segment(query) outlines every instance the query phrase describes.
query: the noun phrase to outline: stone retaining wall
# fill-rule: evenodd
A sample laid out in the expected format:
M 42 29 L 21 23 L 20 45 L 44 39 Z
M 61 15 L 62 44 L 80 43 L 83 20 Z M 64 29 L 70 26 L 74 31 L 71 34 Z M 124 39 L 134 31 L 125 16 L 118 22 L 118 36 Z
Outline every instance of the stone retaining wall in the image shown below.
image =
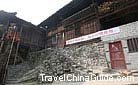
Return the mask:
M 94 68 L 98 66 L 101 67 L 107 67 L 107 64 L 105 56 L 104 45 L 103 43 L 95 43 L 91 44 L 78 47 L 69 47 L 62 49 L 51 49 L 45 50 L 35 53 L 30 53 L 30 62 L 32 62 L 32 67 L 35 66 L 39 66 L 43 67 L 43 72 L 45 72 L 54 75 L 67 73 L 65 72 L 71 72 L 76 73 L 74 72 L 83 73 L 88 73 L 90 71 L 92 72 Z

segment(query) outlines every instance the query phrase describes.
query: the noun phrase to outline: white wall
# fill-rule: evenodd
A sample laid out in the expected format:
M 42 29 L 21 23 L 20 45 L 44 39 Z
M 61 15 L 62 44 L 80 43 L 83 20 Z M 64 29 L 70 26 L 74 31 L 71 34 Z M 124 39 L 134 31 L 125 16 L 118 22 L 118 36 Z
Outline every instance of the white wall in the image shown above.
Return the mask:
M 109 47 L 109 43 L 113 42 L 120 41 L 122 42 L 122 46 L 124 51 L 125 58 L 127 67 L 127 69 L 138 69 L 138 52 L 133 53 L 129 53 L 127 42 L 127 39 L 133 38 L 137 37 L 138 39 L 138 21 L 134 22 L 124 25 L 120 26 L 119 25 L 120 31 L 120 33 L 114 34 L 107 36 L 101 37 L 101 40 L 105 43 L 104 48 L 105 46 L 106 56 L 109 62 L 109 64 L 111 64 L 110 60 Z

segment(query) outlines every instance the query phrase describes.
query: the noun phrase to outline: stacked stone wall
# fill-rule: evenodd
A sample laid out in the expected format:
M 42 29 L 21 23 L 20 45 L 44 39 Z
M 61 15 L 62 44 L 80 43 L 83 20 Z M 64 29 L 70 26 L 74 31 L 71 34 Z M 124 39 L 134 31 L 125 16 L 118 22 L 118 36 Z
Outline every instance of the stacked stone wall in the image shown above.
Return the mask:
M 51 49 L 45 50 L 35 53 L 30 53 L 30 61 L 32 65 L 32 67 L 35 66 L 35 67 L 37 66 L 41 68 L 41 72 L 43 72 L 54 75 L 69 73 L 74 73 L 85 74 L 89 72 L 92 72 L 94 68 L 98 66 L 103 67 L 107 67 L 106 56 L 105 57 L 104 44 L 102 43 L 95 43 L 91 44 L 78 47 L 75 46 L 71 47 L 67 47 L 63 49 Z

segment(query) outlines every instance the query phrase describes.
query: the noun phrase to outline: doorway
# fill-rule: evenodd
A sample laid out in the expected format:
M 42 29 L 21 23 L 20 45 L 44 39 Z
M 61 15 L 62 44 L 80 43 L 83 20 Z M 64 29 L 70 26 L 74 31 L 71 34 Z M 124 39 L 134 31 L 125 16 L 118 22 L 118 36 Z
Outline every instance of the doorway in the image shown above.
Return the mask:
M 121 41 L 116 41 L 118 42 L 109 43 L 110 56 L 111 64 L 112 69 L 126 69 L 125 57 L 124 54 Z

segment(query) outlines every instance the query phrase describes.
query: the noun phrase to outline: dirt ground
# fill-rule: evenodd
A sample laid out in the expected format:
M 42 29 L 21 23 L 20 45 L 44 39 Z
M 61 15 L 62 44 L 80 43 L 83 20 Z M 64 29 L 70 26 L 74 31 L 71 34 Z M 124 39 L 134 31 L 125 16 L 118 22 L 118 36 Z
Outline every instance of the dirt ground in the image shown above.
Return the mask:
M 134 81 L 116 81 L 118 80 L 114 81 L 95 81 L 81 82 L 54 82 L 50 84 L 36 84 L 32 83 L 28 84 L 5 84 L 8 85 L 138 85 L 138 77 L 134 77 Z
M 50 85 L 138 85 L 138 77 L 136 77 L 135 76 L 134 81 L 129 81 L 131 80 L 127 81 L 122 81 L 124 80 L 120 81 L 118 80 L 112 81 L 96 81 L 82 82 L 55 82 L 51 84 L 47 84 Z M 47 85 L 46 83 L 45 85 Z
M 138 77 L 136 77 L 135 76 L 134 81 L 116 81 L 118 80 L 114 81 L 93 81 L 85 82 L 81 85 L 138 85 Z

